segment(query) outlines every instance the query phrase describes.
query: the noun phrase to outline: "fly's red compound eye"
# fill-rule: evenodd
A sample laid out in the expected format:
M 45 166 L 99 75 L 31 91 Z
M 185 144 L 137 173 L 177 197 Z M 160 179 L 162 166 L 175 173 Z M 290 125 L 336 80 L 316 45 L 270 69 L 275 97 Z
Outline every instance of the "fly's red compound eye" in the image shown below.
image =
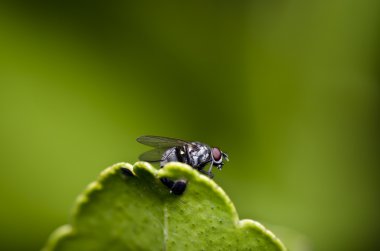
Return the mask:
M 221 161 L 222 154 L 220 150 L 221 149 L 216 148 L 212 148 L 212 155 L 215 162 L 217 162 Z

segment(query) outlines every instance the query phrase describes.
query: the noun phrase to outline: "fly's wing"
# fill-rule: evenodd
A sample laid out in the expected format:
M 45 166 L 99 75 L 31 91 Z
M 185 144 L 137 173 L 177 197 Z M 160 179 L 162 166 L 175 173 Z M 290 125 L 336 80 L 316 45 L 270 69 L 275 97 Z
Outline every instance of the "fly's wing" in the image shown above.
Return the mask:
M 137 141 L 142 144 L 157 148 L 167 148 L 165 149 L 172 147 L 179 146 L 189 143 L 183 140 L 165 137 L 157 136 L 142 136 L 138 138 L 137 137 Z
M 149 151 L 143 153 L 139 156 L 139 160 L 143 161 L 152 162 L 158 162 L 162 161 L 163 156 L 164 152 L 169 148 L 156 148 Z

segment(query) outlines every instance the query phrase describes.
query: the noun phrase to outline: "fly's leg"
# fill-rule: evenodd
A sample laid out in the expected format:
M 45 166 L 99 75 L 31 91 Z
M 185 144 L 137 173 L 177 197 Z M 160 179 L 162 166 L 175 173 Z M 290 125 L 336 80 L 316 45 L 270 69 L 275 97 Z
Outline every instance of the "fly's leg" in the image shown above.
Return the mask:
M 198 171 L 201 172 L 201 173 L 206 175 L 211 179 L 213 179 L 214 175 L 210 170 L 208 171 L 206 171 L 202 169 Z
M 214 176 L 211 171 L 212 171 L 213 166 L 213 162 L 211 161 L 209 170 L 208 170 L 207 174 L 212 180 Z

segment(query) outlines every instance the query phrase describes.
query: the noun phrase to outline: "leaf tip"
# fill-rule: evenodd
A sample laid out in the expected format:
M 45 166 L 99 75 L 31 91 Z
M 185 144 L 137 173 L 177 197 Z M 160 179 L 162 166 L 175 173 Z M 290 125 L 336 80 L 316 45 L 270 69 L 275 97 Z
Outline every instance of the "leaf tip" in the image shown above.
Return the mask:
M 267 229 L 260 223 L 256 221 L 249 219 L 244 219 L 239 221 L 238 226 L 240 229 L 245 230 L 251 231 L 259 233 L 263 236 L 265 236 L 269 239 L 270 239 L 272 244 L 273 243 L 276 247 L 277 245 L 278 250 L 286 251 L 287 249 L 280 239 L 274 235 L 271 231 Z

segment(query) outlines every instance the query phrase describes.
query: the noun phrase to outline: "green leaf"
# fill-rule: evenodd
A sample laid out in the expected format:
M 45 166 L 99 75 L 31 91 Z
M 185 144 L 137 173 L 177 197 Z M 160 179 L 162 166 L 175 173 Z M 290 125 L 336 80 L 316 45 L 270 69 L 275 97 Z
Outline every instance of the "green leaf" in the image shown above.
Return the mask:
M 184 163 L 170 163 L 161 169 L 157 170 L 146 162 L 138 162 L 133 166 L 126 163 L 119 163 L 103 171 L 97 181 L 91 183 L 77 201 L 70 224 L 61 227 L 52 234 L 43 251 L 86 250 L 286 250 L 281 241 L 257 222 L 250 220 L 239 220 L 235 207 L 223 190 L 212 180 Z M 163 177 L 174 179 L 186 179 L 188 183 L 185 192 L 181 195 L 174 195 L 159 181 Z M 123 175 L 123 169 L 129 171 L 131 175 Z

